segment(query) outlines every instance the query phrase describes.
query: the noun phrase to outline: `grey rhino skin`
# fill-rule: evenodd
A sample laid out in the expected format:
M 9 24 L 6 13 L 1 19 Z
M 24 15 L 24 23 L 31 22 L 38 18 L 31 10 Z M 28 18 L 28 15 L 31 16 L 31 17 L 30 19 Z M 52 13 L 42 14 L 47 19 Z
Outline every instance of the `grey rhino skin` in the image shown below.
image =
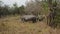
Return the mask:
M 22 17 L 21 15 L 21 20 L 27 22 L 28 21 L 32 21 L 34 24 L 37 20 L 37 19 L 35 15 L 23 15 Z
M 34 23 L 38 21 L 42 21 L 44 18 L 44 16 L 40 15 L 39 16 L 31 15 L 22 15 L 21 18 L 21 20 L 27 22 L 28 21 L 32 21 Z

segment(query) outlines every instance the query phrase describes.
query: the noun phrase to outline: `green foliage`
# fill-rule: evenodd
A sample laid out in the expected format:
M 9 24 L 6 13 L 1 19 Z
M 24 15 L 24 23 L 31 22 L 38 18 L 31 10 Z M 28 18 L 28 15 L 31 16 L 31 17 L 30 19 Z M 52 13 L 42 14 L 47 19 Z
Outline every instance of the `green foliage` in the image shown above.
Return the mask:
M 55 20 L 55 24 L 56 23 L 58 28 L 60 28 L 60 8 L 58 8 L 56 12 Z
M 20 14 L 18 15 L 24 14 L 24 6 L 23 5 L 19 7 L 18 8 L 17 3 L 13 4 L 13 7 L 10 7 L 7 5 L 2 6 L 2 2 L 0 2 L 0 18 L 2 16 L 13 15 Z
M 49 11 L 48 4 L 47 2 L 43 2 L 42 5 L 44 15 L 45 13 L 46 15 Z
M 18 8 L 21 10 L 19 10 L 21 15 L 26 13 L 25 12 L 24 9 L 25 11 L 25 9 L 23 5 L 22 6 Z
M 55 16 L 52 23 L 55 24 L 53 25 L 51 24 L 53 27 L 58 27 L 59 28 L 60 27 L 60 8 L 59 8 L 60 6 L 59 5 L 58 2 L 56 0 L 54 2 L 52 2 L 52 0 L 51 0 L 51 2 L 49 1 L 49 8 L 53 8 L 52 10 L 54 10 L 52 12 L 54 11 L 54 12 L 57 12 L 55 13 Z M 51 4 L 51 3 L 53 3 Z M 53 17 L 52 17 L 53 18 Z M 52 20 L 52 19 L 51 19 Z

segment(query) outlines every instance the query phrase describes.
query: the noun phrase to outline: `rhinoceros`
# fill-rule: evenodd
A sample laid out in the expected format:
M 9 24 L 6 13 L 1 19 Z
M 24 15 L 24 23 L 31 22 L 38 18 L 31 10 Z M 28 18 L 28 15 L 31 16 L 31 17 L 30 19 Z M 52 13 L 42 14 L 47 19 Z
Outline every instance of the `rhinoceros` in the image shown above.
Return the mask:
M 23 15 L 22 17 L 21 15 L 21 20 L 27 22 L 28 21 L 32 21 L 34 24 L 37 20 L 37 17 L 34 15 Z

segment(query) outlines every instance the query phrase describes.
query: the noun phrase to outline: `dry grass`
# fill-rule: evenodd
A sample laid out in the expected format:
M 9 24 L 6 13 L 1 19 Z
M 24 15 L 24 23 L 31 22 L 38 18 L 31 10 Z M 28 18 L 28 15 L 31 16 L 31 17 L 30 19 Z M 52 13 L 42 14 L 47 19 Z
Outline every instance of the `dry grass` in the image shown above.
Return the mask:
M 20 16 L 8 16 L 10 17 L 1 18 L 0 21 L 0 34 L 60 34 L 60 30 L 58 28 L 58 32 L 56 28 L 55 30 L 46 25 L 44 22 L 36 22 L 38 23 L 25 22 L 24 23 L 21 21 L 20 20 Z

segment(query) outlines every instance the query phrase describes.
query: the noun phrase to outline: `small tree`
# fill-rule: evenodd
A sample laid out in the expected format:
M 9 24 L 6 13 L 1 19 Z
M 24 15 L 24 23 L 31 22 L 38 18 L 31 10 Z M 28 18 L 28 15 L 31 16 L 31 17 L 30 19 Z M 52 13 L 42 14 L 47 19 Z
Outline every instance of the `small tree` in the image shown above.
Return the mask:
M 39 1 L 35 0 L 35 1 L 32 0 L 26 4 L 25 10 L 26 10 L 28 14 L 32 14 L 37 15 L 41 14 L 41 11 L 43 11 L 43 9 L 41 5 L 42 5 L 41 1 Z

